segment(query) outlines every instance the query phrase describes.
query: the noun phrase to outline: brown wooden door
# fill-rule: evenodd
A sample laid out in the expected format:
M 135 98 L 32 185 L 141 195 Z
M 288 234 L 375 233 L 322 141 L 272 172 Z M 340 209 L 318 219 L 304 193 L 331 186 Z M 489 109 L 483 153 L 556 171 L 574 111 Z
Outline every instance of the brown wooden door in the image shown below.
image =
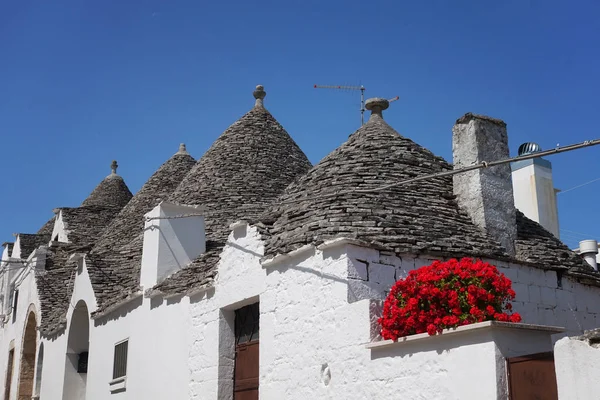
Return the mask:
M 508 358 L 508 372 L 510 396 L 510 400 L 558 400 L 558 396 L 553 353 L 542 353 L 522 357 Z
M 234 375 L 234 400 L 259 400 L 259 304 L 256 303 L 236 310 L 235 315 L 235 331 L 236 345 Z
M 258 400 L 259 377 L 258 372 L 259 346 L 259 341 L 254 341 L 249 343 L 237 345 L 236 352 L 234 387 L 234 400 Z

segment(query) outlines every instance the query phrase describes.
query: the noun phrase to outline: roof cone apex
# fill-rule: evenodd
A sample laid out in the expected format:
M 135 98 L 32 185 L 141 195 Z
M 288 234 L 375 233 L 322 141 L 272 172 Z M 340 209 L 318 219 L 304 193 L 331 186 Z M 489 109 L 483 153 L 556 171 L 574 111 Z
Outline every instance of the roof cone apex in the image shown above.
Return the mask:
M 256 100 L 255 103 L 255 107 L 264 107 L 264 98 L 266 97 L 266 93 L 263 85 L 257 85 L 255 91 L 254 89 L 253 95 Z
M 118 164 L 116 160 L 113 160 L 110 167 L 111 167 L 111 174 L 109 175 L 117 175 Z
M 185 143 L 181 143 L 179 146 L 179 148 L 176 154 L 190 154 L 187 151 Z
M 371 116 L 375 115 L 382 116 L 382 111 L 387 109 L 389 106 L 389 102 L 387 99 L 383 98 L 371 98 L 367 100 L 366 99 L 365 106 L 366 109 L 371 111 Z

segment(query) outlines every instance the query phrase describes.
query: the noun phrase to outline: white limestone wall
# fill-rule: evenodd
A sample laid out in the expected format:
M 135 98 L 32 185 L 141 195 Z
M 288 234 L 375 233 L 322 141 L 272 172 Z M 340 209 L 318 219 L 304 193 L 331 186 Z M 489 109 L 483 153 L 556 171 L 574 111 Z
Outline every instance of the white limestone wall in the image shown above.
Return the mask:
M 229 244 L 223 251 L 215 284 L 215 288 L 191 298 L 190 310 L 192 321 L 192 344 L 189 355 L 189 365 L 191 372 L 191 381 L 189 387 L 189 399 L 230 399 L 233 392 L 232 384 L 234 352 L 234 310 L 259 301 L 259 296 L 265 291 L 267 274 L 259 262 L 265 250 L 255 227 L 239 226 L 229 236 Z M 264 322 L 263 315 L 268 304 L 260 297 L 261 328 L 259 332 L 262 336 Z M 261 348 L 260 354 L 261 360 L 264 355 Z
M 598 398 L 598 393 L 600 393 L 600 381 L 597 376 L 597 371 L 600 364 L 600 349 L 597 344 L 591 346 L 587 340 L 576 338 L 567 337 L 561 339 L 555 344 L 554 353 L 557 382 L 559 398 L 562 400 L 585 400 Z
M 263 253 L 262 244 L 254 227 L 239 228 L 232 234 L 222 256 L 215 289 L 192 299 L 191 306 L 193 338 L 189 362 L 192 377 L 189 398 L 230 398 L 233 370 L 233 310 L 260 300 L 260 398 L 368 398 L 394 395 L 405 390 L 416 398 L 468 398 L 454 389 L 460 377 L 447 375 L 448 366 L 464 359 L 465 369 L 475 354 L 489 350 L 477 348 L 476 343 L 446 344 L 453 354 L 419 348 L 404 355 L 375 357 L 363 345 L 376 338 L 378 329 L 376 318 L 379 314 L 369 299 L 384 299 L 393 283 L 412 269 L 429 264 L 434 260 L 408 255 L 401 257 L 347 244 L 336 247 L 317 249 L 309 247 L 273 266 L 262 267 L 259 260 Z M 597 326 L 596 305 L 600 305 L 600 290 L 577 283 L 566 277 L 559 278 L 555 272 L 536 269 L 525 266 L 491 261 L 512 280 L 517 296 L 514 309 L 522 314 L 524 323 L 563 326 L 575 333 Z M 432 387 L 430 380 L 416 382 L 418 376 L 432 376 L 441 384 Z
M 580 334 L 585 330 L 600 327 L 600 288 L 581 284 L 569 277 L 550 270 L 543 270 L 523 265 L 492 260 L 485 260 L 494 265 L 512 281 L 516 296 L 513 306 L 515 311 L 520 313 L 524 323 L 565 327 L 567 331 L 563 336 L 567 334 Z M 379 299 L 383 300 L 396 280 L 405 276 L 409 270 L 430 264 L 433 260 L 409 255 L 400 258 L 371 249 L 349 246 L 347 252 L 349 260 L 349 301 L 360 299 Z
M 177 298 L 168 300 L 146 299 L 139 297 L 110 314 L 105 318 L 90 322 L 90 340 L 86 400 L 105 399 L 188 399 L 190 376 L 188 362 L 190 342 L 189 298 Z M 68 324 L 63 333 L 51 338 L 42 338 L 44 345 L 44 361 L 42 373 L 41 397 L 47 399 L 62 399 L 64 393 L 65 361 L 69 331 L 74 305 L 83 300 L 91 312 L 97 308 L 87 269 L 83 267 L 79 269 L 74 282 L 74 290 L 67 315 Z M 33 274 L 27 274 L 19 286 L 19 301 L 17 313 L 17 321 L 13 324 L 11 319 L 2 329 L 3 333 L 0 339 L 0 364 L 2 371 L 0 382 L 3 392 L 9 344 L 14 340 L 15 354 L 10 398 L 16 398 L 21 345 L 28 307 L 33 303 L 36 310 L 40 309 Z M 113 368 L 114 344 L 129 337 L 128 366 L 126 388 L 123 392 L 112 394 L 109 389 Z
M 68 237 L 69 232 L 64 221 L 63 214 L 62 210 L 61 210 L 55 220 L 55 221 L 51 237 L 51 241 L 57 241 L 66 243 L 69 242 Z
M 167 300 L 144 298 L 140 296 L 104 317 L 91 321 L 86 400 L 107 399 L 185 399 L 190 378 L 188 365 L 189 341 L 189 298 L 179 298 Z M 113 379 L 114 345 L 129 338 L 125 390 L 117 393 L 111 393 L 109 384 Z M 85 268 L 84 273 L 76 283 L 72 304 L 76 304 L 80 299 L 85 300 L 91 312 L 95 310 L 92 288 Z M 65 356 L 63 351 L 62 356 L 63 361 Z
M 40 306 L 33 271 L 29 269 L 20 269 L 13 281 L 18 283 L 19 294 L 17 308 L 5 317 L 5 322 L 2 328 L 2 334 L 0 338 L 0 369 L 1 373 L 0 380 L 0 393 L 4 393 L 5 387 L 7 368 L 9 350 L 11 345 L 14 345 L 14 356 L 10 398 L 16 398 L 18 387 L 18 381 L 24 332 L 29 310 L 33 310 L 39 323 L 40 313 L 39 315 Z M 16 319 L 13 323 L 12 314 L 16 311 Z M 40 338 L 38 333 L 38 344 Z

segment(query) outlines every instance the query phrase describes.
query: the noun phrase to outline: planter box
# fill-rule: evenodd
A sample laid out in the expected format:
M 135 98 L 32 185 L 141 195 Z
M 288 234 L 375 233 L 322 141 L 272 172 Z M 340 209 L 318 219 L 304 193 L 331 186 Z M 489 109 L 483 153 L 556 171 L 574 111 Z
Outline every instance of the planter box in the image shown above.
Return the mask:
M 507 359 L 535 354 L 553 352 L 551 335 L 562 332 L 564 328 L 525 324 L 517 324 L 493 321 L 487 321 L 444 331 L 441 335 L 419 334 L 401 338 L 396 342 L 389 340 L 369 343 L 365 346 L 371 350 L 371 359 L 376 363 L 388 364 L 392 368 L 402 368 L 402 376 L 414 376 L 416 387 L 420 388 L 417 398 L 474 399 L 507 399 L 509 390 L 507 375 Z

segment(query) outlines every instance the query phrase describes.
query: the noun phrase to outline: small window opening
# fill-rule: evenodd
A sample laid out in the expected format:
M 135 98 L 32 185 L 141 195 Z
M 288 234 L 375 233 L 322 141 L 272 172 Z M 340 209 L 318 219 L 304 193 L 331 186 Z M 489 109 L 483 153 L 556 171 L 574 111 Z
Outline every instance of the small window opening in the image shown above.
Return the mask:
M 18 297 L 19 291 L 15 289 L 14 294 L 12 310 L 12 321 L 14 324 L 16 320 L 18 301 Z
M 87 373 L 89 352 L 87 351 L 79 353 L 78 357 L 78 361 L 77 372 L 80 373 Z
M 115 379 L 126 376 L 127 368 L 128 344 L 128 339 L 115 345 L 114 355 L 113 374 L 113 379 Z
M 254 304 L 241 308 L 235 311 L 235 334 L 236 344 L 241 344 L 259 340 L 259 303 L 254 303 Z

